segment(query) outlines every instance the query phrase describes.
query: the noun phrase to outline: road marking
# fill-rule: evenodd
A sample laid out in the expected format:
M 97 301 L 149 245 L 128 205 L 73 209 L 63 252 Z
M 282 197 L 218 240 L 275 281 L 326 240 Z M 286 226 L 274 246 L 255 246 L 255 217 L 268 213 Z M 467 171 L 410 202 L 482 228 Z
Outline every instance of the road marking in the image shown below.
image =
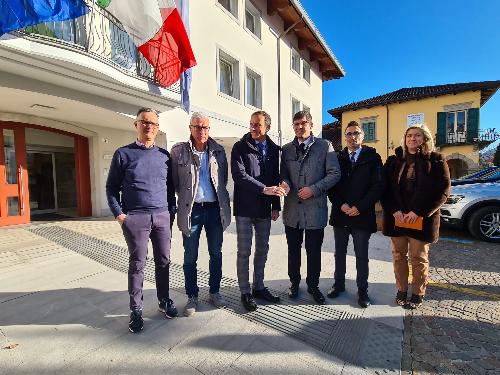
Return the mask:
M 447 289 L 466 294 L 490 299 L 494 301 L 500 301 L 500 293 L 489 292 L 481 291 L 466 287 L 458 286 L 446 283 L 439 282 L 429 279 L 428 284 L 441 288 Z
M 473 244 L 479 242 L 472 240 L 464 239 L 453 237 L 441 236 L 443 237 L 439 237 L 439 240 L 443 240 L 448 241 L 461 243 L 468 244 Z
M 441 288 L 450 290 L 464 294 L 491 299 L 493 301 L 500 301 L 500 293 L 480 291 L 472 288 L 454 285 L 447 283 L 440 282 L 433 280 L 429 278 L 428 281 L 428 285 L 430 285 Z M 409 271 L 408 282 L 411 283 L 412 279 L 412 268 L 409 262 Z

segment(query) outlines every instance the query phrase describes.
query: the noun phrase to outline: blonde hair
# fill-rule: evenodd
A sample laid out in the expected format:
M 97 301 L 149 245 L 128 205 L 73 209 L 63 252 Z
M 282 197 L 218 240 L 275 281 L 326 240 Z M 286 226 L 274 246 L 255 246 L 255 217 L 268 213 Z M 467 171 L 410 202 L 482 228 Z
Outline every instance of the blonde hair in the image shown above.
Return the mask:
M 417 129 L 421 130 L 424 137 L 424 141 L 421 147 L 423 153 L 427 154 L 435 151 L 435 146 L 433 138 L 431 133 L 429 129 L 426 124 L 422 123 L 423 124 L 415 124 L 408 127 L 405 132 L 403 136 L 401 141 L 401 145 L 403 149 L 403 156 L 407 156 L 408 150 L 406 144 L 406 136 L 408 132 L 413 129 Z

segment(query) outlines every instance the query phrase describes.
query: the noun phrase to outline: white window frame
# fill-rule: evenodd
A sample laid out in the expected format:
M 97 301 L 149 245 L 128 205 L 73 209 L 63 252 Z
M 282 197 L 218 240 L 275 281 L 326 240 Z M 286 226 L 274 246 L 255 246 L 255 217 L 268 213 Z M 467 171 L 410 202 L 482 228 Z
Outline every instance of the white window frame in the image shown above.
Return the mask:
M 302 61 L 302 77 L 309 85 L 311 82 L 311 66 L 307 61 L 303 60 Z M 307 78 L 306 75 L 306 70 L 307 72 Z
M 240 72 L 240 60 L 224 50 L 219 47 L 217 50 L 217 88 L 218 94 L 226 98 L 239 102 L 241 102 L 241 95 Z M 221 61 L 227 64 L 231 64 L 232 68 L 232 95 L 221 91 Z
M 293 96 L 291 96 L 291 102 L 292 118 L 293 120 L 293 117 L 296 113 L 300 111 L 302 107 L 302 104 L 300 100 Z M 295 110 L 294 106 L 294 102 L 298 103 L 298 110 Z
M 230 9 L 228 9 L 222 4 L 221 4 L 219 0 L 215 0 L 216 5 L 221 8 L 224 12 L 230 16 L 239 23 L 239 0 L 228 0 Z
M 261 41 L 261 13 L 259 9 L 249 0 L 245 0 L 245 4 L 244 25 L 245 30 L 246 30 L 254 37 Z M 253 31 L 249 28 L 247 26 L 247 12 L 253 17 L 254 21 L 254 26 L 255 30 Z
M 364 142 L 368 143 L 372 143 L 377 141 L 377 117 L 367 117 L 369 118 L 364 118 L 360 119 L 360 124 L 361 128 L 365 134 Z M 364 127 L 366 124 L 370 124 L 372 123 L 374 124 L 373 135 L 373 139 L 371 139 L 367 138 L 367 135 L 365 131 Z
M 301 76 L 301 67 L 302 67 L 300 54 L 298 52 L 295 48 L 291 47 L 291 51 L 290 66 L 291 70 L 300 76 Z M 294 64 L 294 56 L 297 58 L 298 62 L 298 70 L 295 69 Z
M 459 109 L 461 110 L 450 111 L 446 112 L 446 122 L 445 126 L 446 130 L 446 135 L 447 143 L 463 143 L 467 141 L 467 129 L 468 125 L 467 121 L 468 115 L 468 109 Z M 458 132 L 458 113 L 463 111 L 464 115 L 464 129 L 462 132 Z M 453 130 L 454 131 L 450 132 L 448 126 L 448 118 L 449 114 L 453 114 L 454 118 L 453 125 Z
M 262 95 L 263 91 L 262 84 L 262 75 L 257 72 L 253 69 L 247 66 L 245 70 L 245 104 L 250 107 L 257 109 L 262 109 L 263 105 Z M 255 80 L 255 85 L 256 89 L 255 96 L 255 103 L 249 103 L 248 92 L 248 78 L 249 76 Z

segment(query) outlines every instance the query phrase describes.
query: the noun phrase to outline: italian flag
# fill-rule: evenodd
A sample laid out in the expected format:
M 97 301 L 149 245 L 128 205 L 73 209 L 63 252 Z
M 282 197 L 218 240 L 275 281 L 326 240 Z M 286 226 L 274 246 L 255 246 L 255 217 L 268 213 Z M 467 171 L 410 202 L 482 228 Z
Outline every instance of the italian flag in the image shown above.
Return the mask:
M 182 72 L 197 64 L 190 44 L 188 36 L 174 0 L 97 0 L 98 4 L 109 12 L 120 21 L 138 49 L 154 68 L 156 81 L 160 84 L 167 87 L 178 81 Z

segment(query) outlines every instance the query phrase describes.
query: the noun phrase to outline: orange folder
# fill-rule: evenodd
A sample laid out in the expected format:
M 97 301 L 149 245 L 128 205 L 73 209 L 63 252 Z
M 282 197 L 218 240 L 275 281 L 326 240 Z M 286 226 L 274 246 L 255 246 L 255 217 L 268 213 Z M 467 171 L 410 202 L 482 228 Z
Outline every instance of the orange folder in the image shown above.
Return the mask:
M 396 219 L 395 222 L 395 226 L 398 227 L 411 229 L 418 230 L 422 230 L 423 228 L 423 217 L 420 217 L 419 215 L 414 223 L 409 223 L 400 221 Z

